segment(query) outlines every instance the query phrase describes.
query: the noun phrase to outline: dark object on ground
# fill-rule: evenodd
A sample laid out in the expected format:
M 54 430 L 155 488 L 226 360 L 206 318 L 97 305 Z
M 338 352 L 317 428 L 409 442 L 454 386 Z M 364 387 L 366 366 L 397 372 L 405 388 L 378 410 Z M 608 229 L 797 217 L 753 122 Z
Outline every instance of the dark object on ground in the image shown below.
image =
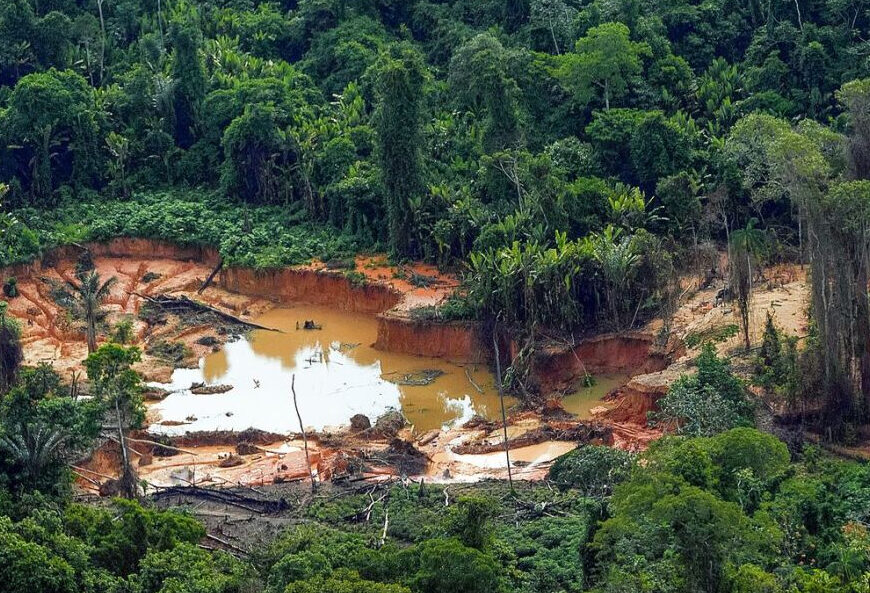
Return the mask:
M 255 445 L 249 442 L 239 442 L 236 446 L 236 453 L 241 456 L 252 455 L 260 452 L 259 448 Z
M 180 363 L 190 354 L 189 350 L 185 344 L 181 342 L 173 342 L 161 340 L 146 347 L 146 353 L 157 358 L 176 364 Z
M 305 320 L 301 328 L 305 330 L 321 330 L 323 325 L 316 324 L 314 320 Z M 300 329 L 299 323 L 297 321 L 296 328 L 297 330 Z
M 362 414 L 356 414 L 350 418 L 351 431 L 358 432 L 370 429 L 371 427 L 371 423 L 370 419 L 366 416 Z
M 219 467 L 224 468 L 235 467 L 243 464 L 244 462 L 242 458 L 238 455 L 234 454 L 230 454 L 229 456 L 223 459 L 218 463 Z
M 387 465 L 395 467 L 400 474 L 409 475 L 418 475 L 424 471 L 428 462 L 428 457 L 411 443 L 401 439 L 396 438 L 391 441 L 389 446 L 382 454 L 377 456 L 377 461 L 385 461 Z
M 153 387 L 149 387 L 143 394 L 143 399 L 146 401 L 160 401 L 164 399 L 169 395 L 169 391 L 161 388 Z
M 508 447 L 511 449 L 533 445 L 548 441 L 571 441 L 581 443 L 601 444 L 610 445 L 613 441 L 612 427 L 603 424 L 591 422 L 568 422 L 547 424 L 516 437 L 508 439 Z M 484 442 L 464 443 L 453 448 L 453 452 L 460 455 L 473 454 L 483 454 L 499 452 L 504 450 L 504 444 L 500 442 L 494 443 L 483 441 Z
M 79 255 L 76 267 L 76 275 L 91 271 L 95 269 L 95 265 L 93 259 L 93 254 L 88 250 L 86 249 Z
M 244 320 L 236 316 L 206 304 L 183 295 L 176 297 L 164 294 L 153 296 L 132 292 L 136 296 L 145 300 L 147 305 L 151 305 L 167 313 L 172 313 L 184 317 L 196 318 L 197 323 L 208 324 L 207 317 L 211 317 L 212 325 L 218 326 L 217 320 L 234 325 L 239 325 L 249 329 L 259 329 L 271 331 L 281 331 L 276 329 L 260 325 L 253 322 Z
M 196 344 L 211 347 L 216 346 L 220 344 L 219 340 L 214 336 L 204 336 L 196 340 Z
M 19 291 L 17 285 L 17 279 L 14 277 L 9 277 L 3 285 L 3 292 L 6 297 L 11 298 L 15 298 L 19 296 Z
M 374 432 L 378 435 L 385 438 L 395 438 L 401 430 L 406 426 L 407 421 L 404 415 L 400 412 L 395 410 L 391 410 L 378 418 L 375 423 Z
M 150 271 L 145 273 L 142 277 L 141 281 L 146 284 L 158 279 L 162 277 L 161 274 Z

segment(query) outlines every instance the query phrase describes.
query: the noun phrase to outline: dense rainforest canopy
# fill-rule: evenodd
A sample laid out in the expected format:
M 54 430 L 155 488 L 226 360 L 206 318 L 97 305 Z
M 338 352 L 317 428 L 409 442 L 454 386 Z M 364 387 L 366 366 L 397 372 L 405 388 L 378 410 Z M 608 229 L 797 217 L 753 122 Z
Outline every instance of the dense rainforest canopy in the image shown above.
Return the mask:
M 729 1 L 725 0 L 441 0 L 307 0 L 276 2 L 245 0 L 9 0 L 0 10 L 0 181 L 7 210 L 0 264 L 27 260 L 56 244 L 117 236 L 145 236 L 219 247 L 227 263 L 259 267 L 283 266 L 316 257 L 339 261 L 360 250 L 387 249 L 397 258 L 421 258 L 465 272 L 466 294 L 439 314 L 484 318 L 522 337 L 527 358 L 540 334 L 626 329 L 661 315 L 666 329 L 681 288 L 679 274 L 715 268 L 717 249 L 732 253 L 731 281 L 746 330 L 753 271 L 772 260 L 800 261 L 813 267 L 814 330 L 829 421 L 839 433 L 844 422 L 865 417 L 870 407 L 870 308 L 850 287 L 867 278 L 867 214 L 870 210 L 870 5 L 862 0 Z
M 396 260 L 424 259 L 463 273 L 464 290 L 435 315 L 480 318 L 492 332 L 508 331 L 521 347 L 507 374 L 506 385 L 523 392 L 523 364 L 542 337 L 631 328 L 659 316 L 666 336 L 686 272 L 703 277 L 728 252 L 730 283 L 749 349 L 748 315 L 754 271 L 775 260 L 806 264 L 811 274 L 811 328 L 802 343 L 780 335 L 771 320 L 752 362 L 758 386 L 819 413 L 810 419 L 827 440 L 850 441 L 870 414 L 870 58 L 870 0 L 33 0 L 0 0 L 0 266 L 32 260 L 58 245 L 127 235 L 218 247 L 226 264 L 273 268 L 318 258 L 339 263 L 358 251 L 387 250 Z M 639 457 L 606 448 L 584 447 L 553 465 L 550 486 L 531 486 L 513 498 L 501 486 L 483 487 L 445 508 L 442 488 L 396 487 L 376 513 L 388 510 L 394 527 L 386 544 L 375 525 L 346 520 L 369 500 L 363 496 L 315 503 L 302 514 L 309 525 L 292 528 L 254 557 L 241 559 L 197 548 L 204 528 L 188 516 L 157 511 L 126 500 L 100 509 L 70 503 L 68 464 L 90 446 L 109 417 L 120 435 L 143 422 L 135 350 L 89 338 L 88 374 L 96 397 L 84 401 L 49 368 L 15 370 L 20 362 L 19 327 L 0 309 L 0 588 L 15 592 L 240 593 L 574 592 L 621 593 L 868 593 L 870 589 L 870 474 L 866 465 L 831 460 L 819 449 L 757 433 L 745 383 L 708 347 L 697 360 L 698 374 L 677 381 L 651 421 L 679 429 Z M 81 275 L 76 299 L 99 305 L 100 279 Z

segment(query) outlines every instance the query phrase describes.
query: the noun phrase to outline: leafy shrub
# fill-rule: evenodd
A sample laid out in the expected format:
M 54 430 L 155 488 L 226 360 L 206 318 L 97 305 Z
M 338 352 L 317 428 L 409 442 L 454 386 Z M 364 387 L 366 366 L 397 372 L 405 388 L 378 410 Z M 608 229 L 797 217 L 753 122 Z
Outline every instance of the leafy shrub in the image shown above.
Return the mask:
M 326 260 L 345 258 L 360 250 L 356 239 L 336 232 L 331 227 L 305 222 L 305 210 L 272 206 L 262 206 L 251 209 L 232 202 L 213 192 L 195 191 L 161 191 L 135 194 L 130 200 L 116 201 L 72 202 L 49 212 L 30 210 L 17 211 L 17 231 L 3 236 L 8 255 L 6 264 L 33 259 L 41 251 L 71 241 L 104 241 L 117 237 L 141 237 L 168 241 L 182 245 L 210 246 L 219 248 L 226 264 L 259 268 L 280 267 L 307 262 L 316 257 Z M 67 231 L 73 223 L 86 231 L 72 238 Z M 29 245 L 20 244 L 25 236 L 33 236 Z
M 150 355 L 172 363 L 179 363 L 192 354 L 190 348 L 182 342 L 172 342 L 164 340 L 160 340 L 146 348 L 146 353 Z
M 497 562 L 489 555 L 472 548 L 465 547 L 457 539 L 433 539 L 419 545 L 419 568 L 412 581 L 412 589 L 420 593 L 496 593 L 503 590 L 501 571 Z
M 119 344 L 128 344 L 133 341 L 134 334 L 133 329 L 133 324 L 131 319 L 123 319 L 116 323 L 112 331 L 111 340 Z
M 19 292 L 17 284 L 17 279 L 14 277 L 10 277 L 3 283 L 3 292 L 6 297 L 10 298 L 14 298 L 19 296 Z
M 467 547 L 478 549 L 484 549 L 490 542 L 492 535 L 492 529 L 491 520 L 497 511 L 497 506 L 494 500 L 478 496 L 466 496 L 459 499 L 451 510 L 448 520 L 448 531 L 455 536 Z
M 633 458 L 629 453 L 612 447 L 593 445 L 583 445 L 555 460 L 547 477 L 563 490 L 570 488 L 579 490 L 583 496 L 598 498 L 609 496 L 616 485 L 628 478 L 633 464 Z
M 770 392 L 780 396 L 790 403 L 794 403 L 799 393 L 799 375 L 798 362 L 797 339 L 792 336 L 783 336 L 780 330 L 775 325 L 772 315 L 768 312 L 761 347 L 755 360 L 754 369 L 754 378 L 755 382 Z
M 649 413 L 652 425 L 660 425 L 673 430 L 678 434 L 694 436 L 709 436 L 737 426 L 752 425 L 752 408 L 746 396 L 745 387 L 739 379 L 732 374 L 726 361 L 717 356 L 712 345 L 707 343 L 696 361 L 698 371 L 696 375 L 683 375 L 672 385 L 665 396 L 658 401 L 658 411 Z

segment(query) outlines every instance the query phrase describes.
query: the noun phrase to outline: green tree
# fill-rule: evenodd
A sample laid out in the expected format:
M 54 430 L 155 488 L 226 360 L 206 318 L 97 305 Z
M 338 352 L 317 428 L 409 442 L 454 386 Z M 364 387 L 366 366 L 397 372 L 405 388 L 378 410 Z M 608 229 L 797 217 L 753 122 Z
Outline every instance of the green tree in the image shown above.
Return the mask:
M 10 465 L 7 469 L 7 476 L 14 488 L 27 490 L 38 489 L 47 494 L 64 494 L 69 486 L 67 463 L 76 461 L 91 446 L 99 431 L 102 407 L 98 402 L 70 397 L 58 374 L 46 364 L 30 369 L 24 369 L 15 385 L 4 397 L 0 406 L 0 447 L 7 455 Z
M 621 229 L 609 226 L 600 233 L 594 234 L 591 239 L 593 257 L 599 268 L 604 281 L 604 292 L 610 315 L 610 320 L 617 331 L 622 329 L 626 320 L 624 315 L 627 303 L 624 297 L 624 292 L 638 268 L 641 257 L 631 236 L 623 236 Z
M 284 593 L 410 593 L 410 589 L 400 584 L 386 584 L 363 579 L 358 573 L 345 569 L 339 569 L 328 575 L 320 575 L 309 579 L 292 582 L 284 589 Z
M 190 4 L 181 4 L 171 23 L 170 37 L 173 48 L 171 63 L 171 72 L 173 83 L 173 110 L 174 120 L 173 124 L 174 137 L 178 146 L 185 149 L 189 148 L 194 144 L 196 137 L 196 127 L 199 121 L 201 103 L 206 93 L 206 75 L 201 52 L 202 36 L 199 26 L 199 16 L 197 10 Z
M 19 367 L 23 359 L 23 352 L 20 340 L 21 331 L 17 321 L 8 315 L 8 303 L 0 300 L 0 393 L 4 393 L 10 388 L 18 374 Z
M 7 591 L 26 591 L 36 593 L 76 593 L 80 590 L 76 582 L 74 570 L 68 563 L 41 545 L 26 540 L 17 533 L 9 517 L 0 516 L 0 578 Z
M 496 593 L 503 590 L 501 570 L 494 558 L 487 554 L 472 548 L 465 547 L 457 539 L 431 539 L 419 545 L 419 569 L 413 579 L 413 589 L 430 593 Z
M 129 498 L 137 497 L 139 487 L 127 441 L 126 432 L 140 425 L 144 416 L 141 399 L 141 379 L 132 366 L 142 358 L 138 348 L 125 348 L 117 344 L 107 343 L 89 355 L 84 364 L 93 387 L 94 396 L 100 401 L 104 402 L 109 411 L 114 413 L 115 430 L 118 438 L 110 437 L 118 442 L 121 452 L 122 473 L 119 484 L 120 493 Z
M 577 41 L 574 53 L 566 55 L 561 67 L 563 79 L 581 103 L 588 104 L 599 95 L 603 101 L 605 110 L 610 111 L 611 100 L 618 99 L 625 95 L 633 77 L 641 74 L 643 67 L 642 58 L 651 54 L 648 44 L 631 41 L 629 28 L 625 24 L 616 22 L 607 22 L 588 30 L 587 35 Z
M 86 326 L 88 353 L 94 353 L 97 348 L 97 323 L 102 317 L 102 304 L 110 295 L 112 289 L 117 282 L 117 277 L 112 277 L 103 282 L 97 272 L 93 270 L 89 272 L 82 272 L 77 275 L 78 283 L 69 282 L 71 288 L 75 291 Z
M 460 106 L 471 109 L 477 113 L 483 109 L 486 114 L 484 126 L 483 149 L 489 153 L 514 147 L 521 141 L 521 134 L 516 97 L 518 91 L 516 83 L 509 75 L 507 69 L 507 52 L 499 40 L 490 33 L 482 33 L 474 37 L 457 49 L 450 63 L 448 82 L 453 95 Z
M 633 458 L 629 453 L 608 446 L 584 445 L 556 459 L 549 471 L 548 478 L 562 489 L 572 488 L 579 490 L 583 496 L 594 498 L 604 498 L 611 494 L 615 486 L 628 478 L 633 464 Z
M 224 156 L 221 179 L 224 191 L 231 197 L 239 197 L 248 202 L 263 204 L 290 203 L 293 186 L 288 160 L 287 137 L 278 125 L 274 108 L 268 105 L 253 104 L 247 107 L 242 115 L 236 118 L 226 127 L 222 141 Z
M 50 69 L 46 72 L 30 74 L 19 80 L 9 97 L 6 110 L 0 112 L 0 135 L 11 148 L 15 166 L 13 173 L 29 191 L 35 206 L 51 206 L 55 204 L 54 190 L 62 183 L 74 183 L 93 184 L 100 173 L 101 160 L 97 141 L 99 129 L 93 91 L 82 77 L 73 72 Z
M 847 110 L 851 126 L 850 142 L 850 162 L 853 176 L 858 179 L 870 179 L 870 77 L 845 83 L 837 93 L 837 99 Z
M 448 522 L 448 531 L 462 542 L 465 546 L 480 550 L 484 549 L 491 543 L 492 531 L 491 521 L 497 510 L 497 506 L 493 500 L 484 497 L 468 496 L 460 498 L 452 508 Z
M 754 275 L 760 271 L 761 259 L 766 250 L 766 237 L 764 231 L 755 227 L 759 221 L 752 217 L 744 228 L 736 230 L 731 233 L 730 248 L 730 255 L 731 285 L 737 301 L 742 331 L 744 336 L 744 346 L 747 353 L 751 347 L 751 312 L 752 284 Z
M 140 593 L 173 593 L 182 591 L 223 592 L 253 590 L 256 581 L 251 566 L 225 553 L 210 553 L 198 548 L 192 543 L 181 543 L 175 547 L 162 551 L 149 551 L 141 561 L 138 573 L 131 578 Z
M 653 112 L 643 119 L 632 134 L 630 142 L 630 152 L 632 164 L 640 186 L 650 194 L 655 188 L 659 180 L 684 170 L 690 165 L 692 156 L 690 139 L 682 127 L 659 112 Z
M 752 422 L 751 408 L 746 398 L 745 388 L 738 378 L 733 375 L 727 362 L 717 356 L 712 344 L 706 343 L 696 361 L 698 372 L 694 376 L 683 375 L 669 388 L 668 393 L 658 401 L 658 410 L 650 414 L 650 418 L 653 422 L 674 430 L 678 434 L 693 436 L 708 436 Z
M 423 184 L 420 148 L 421 144 L 421 104 L 425 74 L 423 64 L 418 52 L 408 45 L 393 45 L 381 57 L 376 67 L 377 77 L 377 107 L 375 113 L 375 126 L 378 136 L 378 156 L 383 174 L 386 202 L 386 210 L 391 248 L 395 253 L 403 255 L 414 255 L 420 247 L 412 244 L 414 223 L 409 202 L 423 192 Z

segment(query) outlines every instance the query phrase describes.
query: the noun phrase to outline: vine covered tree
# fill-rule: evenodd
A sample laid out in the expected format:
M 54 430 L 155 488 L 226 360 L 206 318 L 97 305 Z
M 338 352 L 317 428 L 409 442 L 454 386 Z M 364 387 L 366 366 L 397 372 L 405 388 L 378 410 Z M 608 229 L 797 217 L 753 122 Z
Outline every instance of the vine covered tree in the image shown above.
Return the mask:
M 497 38 L 489 33 L 481 33 L 457 49 L 450 63 L 449 76 L 449 84 L 458 104 L 466 108 L 485 113 L 483 144 L 484 151 L 491 152 L 516 146 L 522 140 L 516 98 L 518 91 L 515 80 L 511 78 L 507 70 L 508 57 L 505 48 Z
M 383 53 L 376 67 L 378 84 L 376 89 L 377 105 L 374 117 L 378 138 L 378 153 L 383 173 L 390 244 L 393 251 L 401 255 L 413 255 L 420 249 L 412 241 L 414 224 L 410 202 L 424 191 L 423 174 L 421 160 L 421 101 L 425 76 L 424 66 L 419 53 L 411 46 L 404 44 L 395 44 Z

